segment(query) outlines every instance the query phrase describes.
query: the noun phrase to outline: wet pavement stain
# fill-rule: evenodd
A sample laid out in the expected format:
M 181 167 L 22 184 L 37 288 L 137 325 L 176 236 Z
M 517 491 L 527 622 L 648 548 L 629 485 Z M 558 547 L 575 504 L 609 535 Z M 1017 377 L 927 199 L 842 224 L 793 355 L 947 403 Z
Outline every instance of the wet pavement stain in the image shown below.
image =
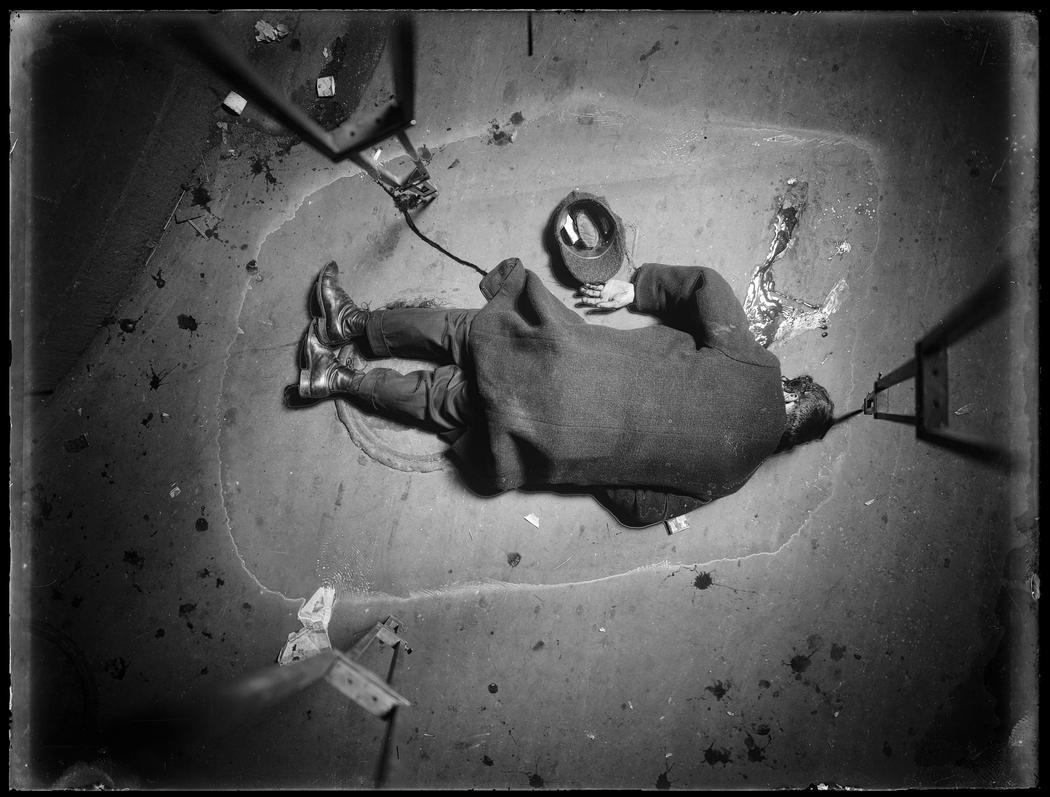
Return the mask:
M 266 183 L 270 186 L 276 185 L 278 181 L 272 172 L 269 160 L 269 156 L 265 157 L 258 154 L 251 155 L 250 165 L 250 169 L 254 179 L 257 175 L 264 174 Z
M 707 763 L 712 766 L 718 764 L 727 765 L 731 760 L 731 754 L 729 750 L 722 748 L 714 748 L 713 742 L 704 752 L 704 758 Z
M 745 737 L 745 745 L 748 750 L 748 760 L 754 762 L 758 762 L 765 759 L 765 755 L 764 748 L 756 743 L 753 737 L 748 733 Z
M 210 212 L 210 204 L 212 197 L 206 188 L 202 185 L 198 184 L 191 189 L 192 204 L 204 208 Z M 187 189 L 187 186 L 182 187 Z
M 699 572 L 694 581 L 694 585 L 697 589 L 706 590 L 714 584 L 711 573 L 707 572 Z
M 179 328 L 187 330 L 191 332 L 196 331 L 198 327 L 198 323 L 193 316 L 185 314 L 178 314 L 178 324 Z
M 129 550 L 124 552 L 123 561 L 141 569 L 144 564 L 144 558 L 136 550 Z
M 106 662 L 105 669 L 110 676 L 116 680 L 122 680 L 127 672 L 128 666 L 128 662 L 122 657 L 117 657 Z
M 196 521 L 195 525 L 196 531 L 200 532 L 207 531 L 209 527 L 209 524 L 206 518 L 200 516 Z
M 186 626 L 192 630 L 194 627 L 192 623 L 189 619 L 190 615 L 195 611 L 197 603 L 187 602 L 179 605 L 179 616 L 186 621 Z
M 157 373 L 151 362 L 150 367 L 150 390 L 158 390 L 165 378 L 174 370 L 175 365 L 159 373 Z
M 135 331 L 138 322 L 143 318 L 141 314 L 137 319 L 125 318 L 119 320 L 118 325 L 123 333 L 130 333 Z
M 669 790 L 671 787 L 671 783 L 668 777 L 671 767 L 667 767 L 664 772 L 660 773 L 656 781 L 655 787 L 659 790 Z
M 800 678 L 802 673 L 810 666 L 811 660 L 810 656 L 805 656 L 801 654 L 796 654 L 790 661 L 790 667 L 796 674 L 796 678 Z
M 545 784 L 544 780 L 537 772 L 533 772 L 529 777 L 529 785 L 534 788 L 543 788 Z
M 155 633 L 155 638 L 161 638 L 165 636 L 165 630 L 162 628 L 158 628 Z
M 662 46 L 660 41 L 657 41 L 650 49 L 650 50 L 639 57 L 639 61 L 643 62 L 660 50 L 661 50 Z
M 833 660 L 838 661 L 842 659 L 846 651 L 846 647 L 837 643 L 833 643 L 830 650 L 830 656 Z
M 731 686 L 731 682 L 727 681 L 723 684 L 722 680 L 718 680 L 712 686 L 705 687 L 705 691 L 711 692 L 717 700 L 721 700 Z

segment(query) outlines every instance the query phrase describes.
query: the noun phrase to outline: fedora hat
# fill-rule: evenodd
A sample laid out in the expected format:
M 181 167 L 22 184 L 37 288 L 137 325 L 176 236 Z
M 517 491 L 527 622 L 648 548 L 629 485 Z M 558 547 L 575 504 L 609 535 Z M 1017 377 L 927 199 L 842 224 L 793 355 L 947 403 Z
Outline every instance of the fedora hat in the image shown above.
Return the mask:
M 625 254 L 625 234 L 622 220 L 612 211 L 605 198 L 581 191 L 573 191 L 559 205 L 556 211 L 554 232 L 563 264 L 571 275 L 580 283 L 602 283 L 613 277 L 623 265 Z

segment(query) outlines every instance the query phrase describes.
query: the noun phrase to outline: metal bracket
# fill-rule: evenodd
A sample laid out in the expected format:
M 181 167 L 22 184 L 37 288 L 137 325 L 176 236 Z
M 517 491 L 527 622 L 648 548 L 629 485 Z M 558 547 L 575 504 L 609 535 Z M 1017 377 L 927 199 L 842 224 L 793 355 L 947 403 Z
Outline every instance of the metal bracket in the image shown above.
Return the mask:
M 961 432 L 949 430 L 949 390 L 948 347 L 1008 307 L 1010 266 L 1004 265 L 995 270 L 984 286 L 958 307 L 936 328 L 916 343 L 914 357 L 884 377 L 880 372 L 871 392 L 864 399 L 863 412 L 877 419 L 914 425 L 919 439 L 963 454 L 1009 466 L 1014 455 L 1005 447 Z M 878 393 L 909 379 L 915 379 L 915 414 L 907 415 L 879 412 Z
M 382 717 L 398 706 L 410 706 L 410 702 L 374 673 L 358 661 L 373 642 L 393 647 L 394 655 L 390 667 L 392 673 L 398 650 L 402 647 L 410 654 L 411 650 L 399 634 L 404 624 L 391 614 L 383 623 L 378 623 L 347 653 L 336 653 L 334 660 L 325 675 L 325 680 L 342 693 L 376 716 Z

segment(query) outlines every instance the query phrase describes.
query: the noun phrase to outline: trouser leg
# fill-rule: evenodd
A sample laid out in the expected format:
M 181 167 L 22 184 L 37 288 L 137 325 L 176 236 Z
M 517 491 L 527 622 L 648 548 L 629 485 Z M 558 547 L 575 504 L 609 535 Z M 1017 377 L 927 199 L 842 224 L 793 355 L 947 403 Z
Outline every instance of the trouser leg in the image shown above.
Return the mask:
M 474 418 L 476 404 L 473 386 L 462 369 L 457 364 L 441 365 L 433 370 L 421 370 L 403 374 L 390 368 L 374 368 L 366 372 L 348 393 L 351 399 L 365 410 L 372 411 L 389 418 L 419 426 L 433 431 L 444 432 L 466 429 Z
M 455 364 L 469 368 L 471 364 L 466 339 L 477 310 L 422 308 L 400 308 L 371 311 L 365 329 L 366 336 L 373 353 L 378 357 L 399 357 L 428 360 L 442 364 Z

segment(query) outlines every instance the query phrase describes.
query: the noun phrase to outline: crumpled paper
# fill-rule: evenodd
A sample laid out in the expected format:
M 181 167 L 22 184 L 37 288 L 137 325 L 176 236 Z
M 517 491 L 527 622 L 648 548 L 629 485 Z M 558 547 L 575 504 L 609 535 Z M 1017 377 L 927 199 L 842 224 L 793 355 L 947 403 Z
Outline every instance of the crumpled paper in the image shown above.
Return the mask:
M 271 42 L 278 41 L 288 35 L 290 31 L 284 24 L 279 24 L 274 26 L 264 20 L 260 20 L 255 23 L 256 35 L 256 41 L 267 41 Z
M 325 586 L 318 589 L 314 594 L 299 610 L 298 617 L 302 625 L 301 629 L 290 634 L 277 659 L 279 666 L 304 660 L 332 647 L 327 633 L 334 603 L 334 588 Z

